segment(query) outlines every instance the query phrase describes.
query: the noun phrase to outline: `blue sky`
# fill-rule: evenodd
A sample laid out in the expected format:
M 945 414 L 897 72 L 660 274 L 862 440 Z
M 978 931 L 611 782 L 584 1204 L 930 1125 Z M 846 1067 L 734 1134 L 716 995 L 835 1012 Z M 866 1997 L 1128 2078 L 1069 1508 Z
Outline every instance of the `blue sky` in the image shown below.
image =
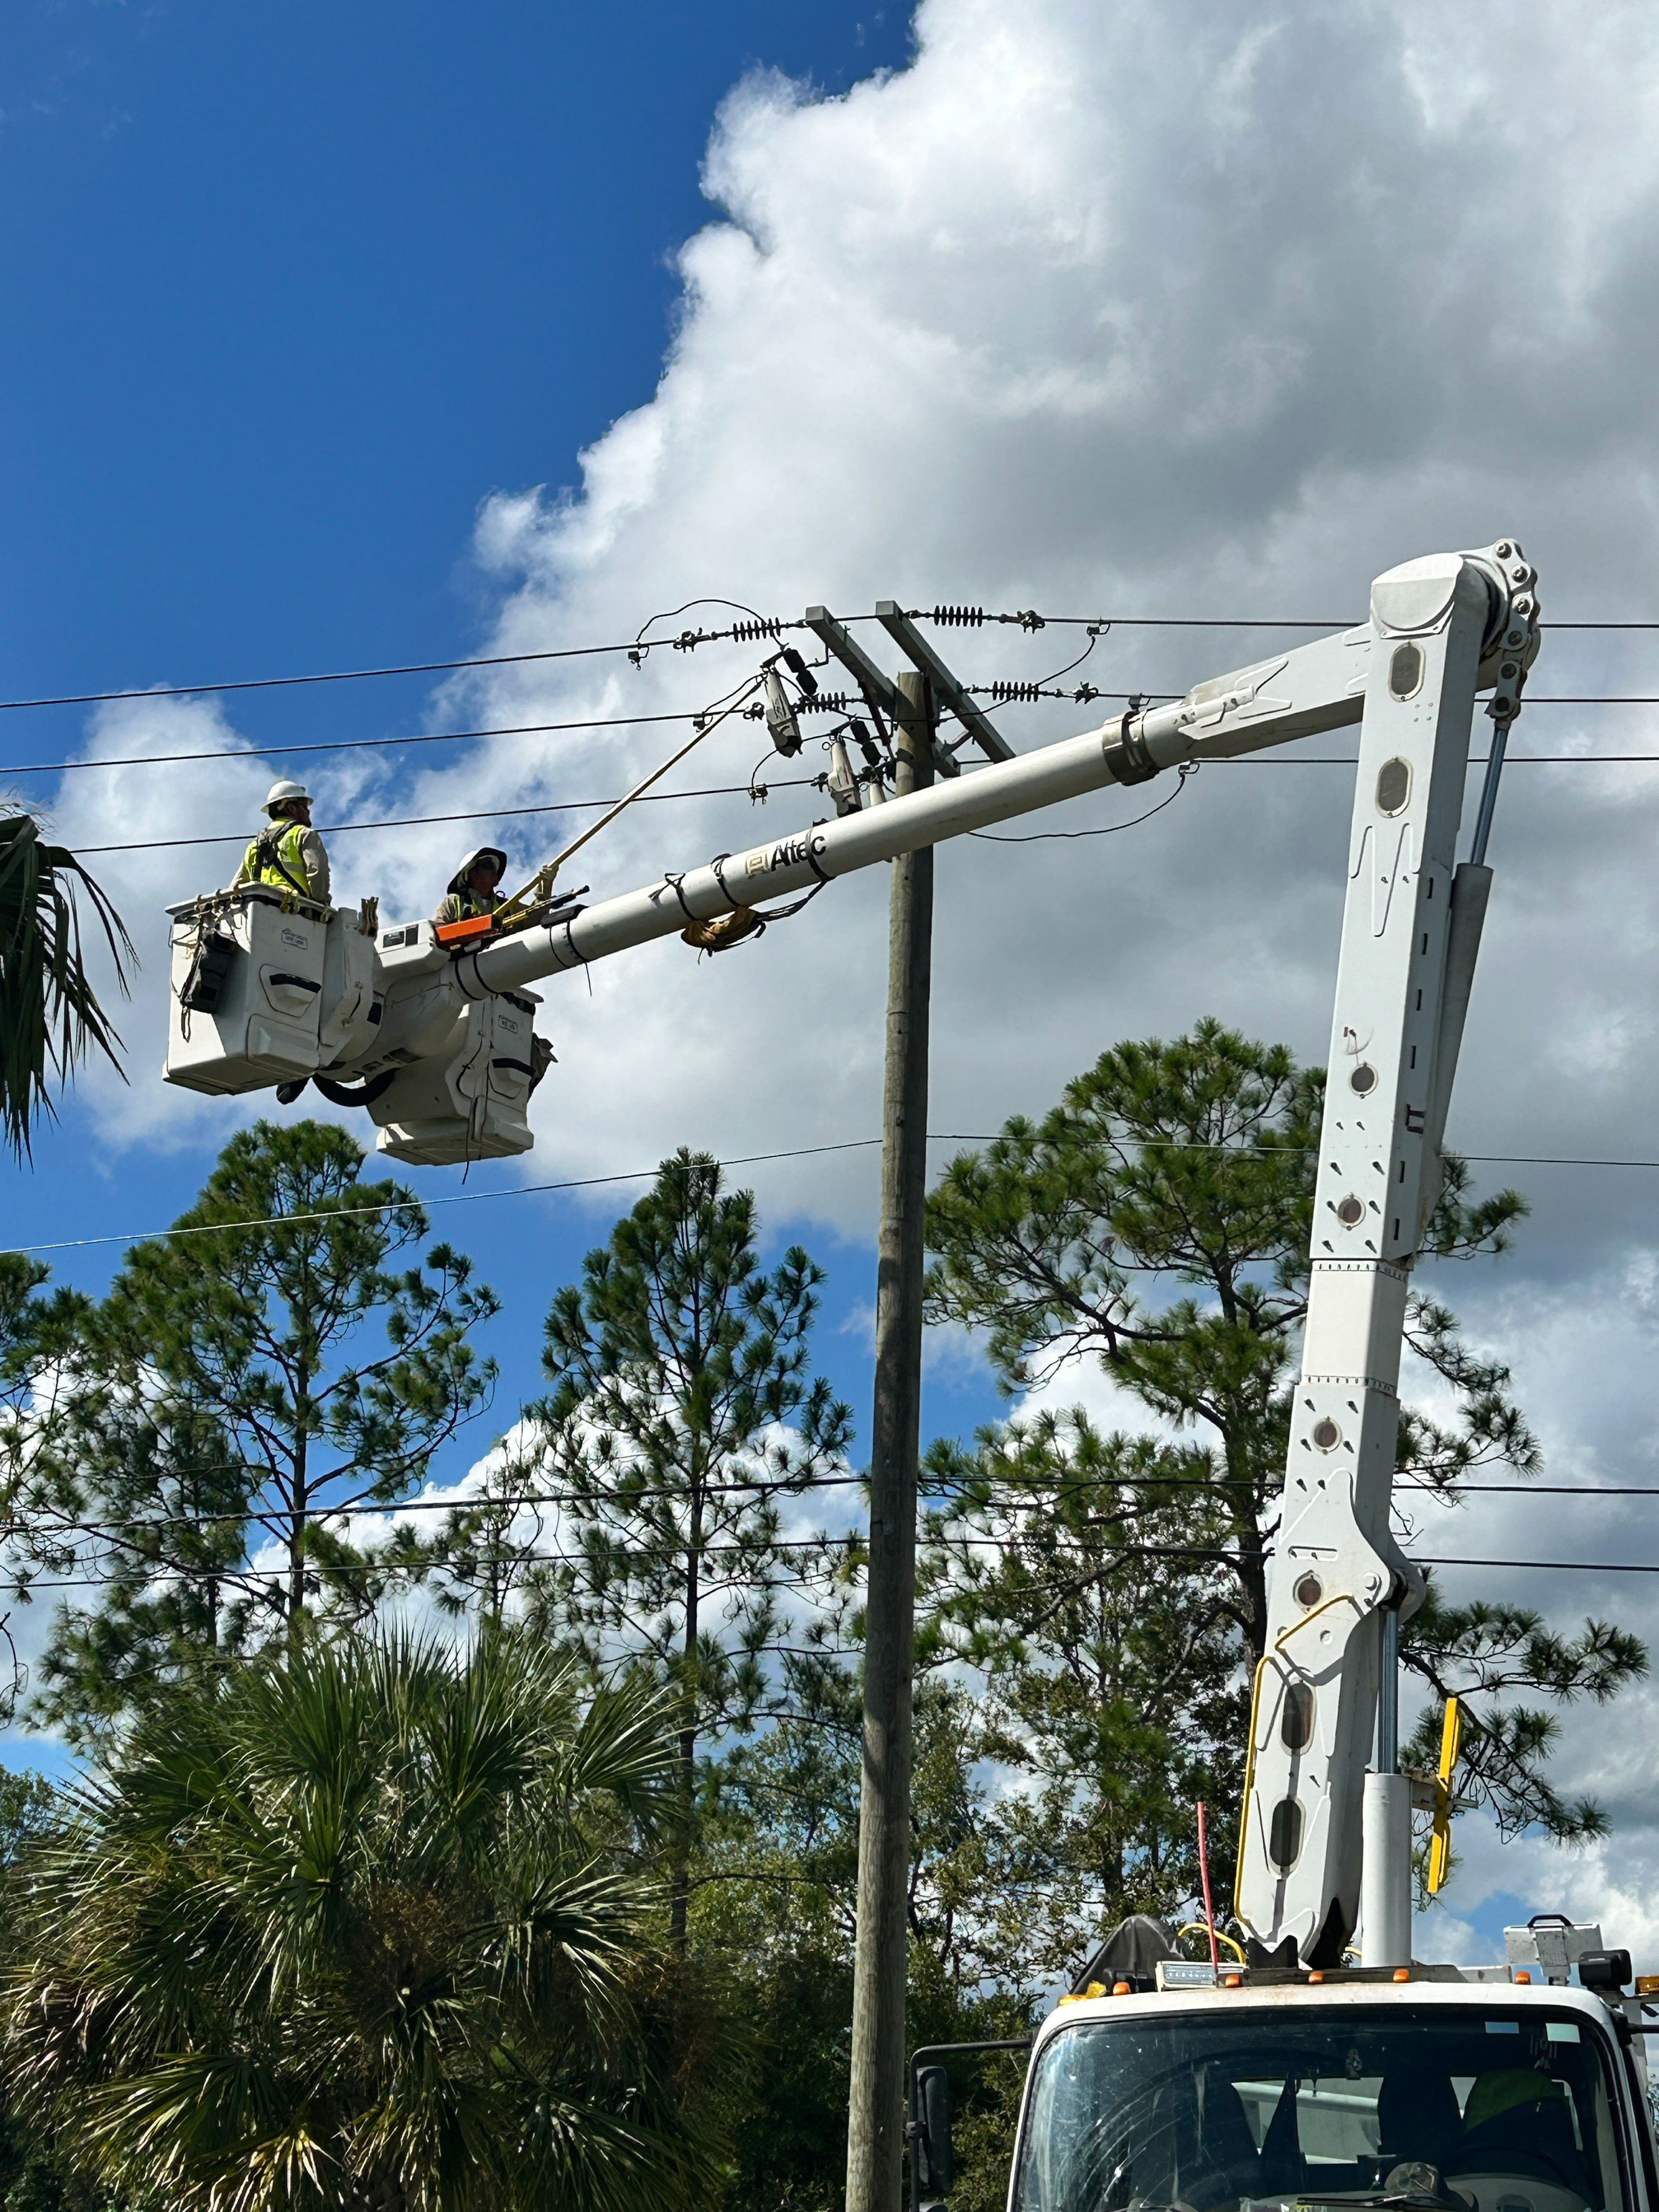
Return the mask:
M 499 600 L 468 556 L 477 506 L 489 493 L 574 482 L 578 451 L 653 390 L 678 306 L 673 252 L 708 216 L 698 169 L 719 102 L 747 72 L 775 69 L 830 92 L 908 57 L 907 15 L 822 0 L 779 6 L 312 5 L 230 9 L 200 0 L 45 0 L 13 11 L 0 70 L 0 192 L 15 214 L 0 233 L 0 696 L 13 697 L 452 657 L 477 649 Z M 108 1158 L 75 1097 L 7 1194 L 10 1242 L 31 1243 L 160 1226 L 189 1203 L 212 1160 L 211 1144 Z M 491 1340 L 504 1369 L 501 1411 L 533 1386 L 542 1312 L 601 1227 L 589 1206 L 511 1200 L 434 1214 L 507 1299 Z M 419 723 L 429 678 L 239 697 L 236 726 L 254 744 L 389 733 Z M 810 1240 L 834 1271 L 822 1356 L 849 1395 L 862 1397 L 869 1254 L 821 1229 Z M 84 710 L 58 708 L 0 720 L 0 771 L 77 749 Z M 119 1243 L 45 1255 L 62 1278 L 96 1289 L 118 1261 Z M 154 1083 L 158 1041 L 129 1020 L 131 1081 Z M 470 1189 L 517 1182 L 503 1166 L 474 1170 Z M 992 1406 L 969 1384 L 957 1422 Z M 459 1176 L 430 1175 L 422 1191 L 460 1188 Z
M 8 696 L 438 657 L 468 647 L 489 617 L 465 554 L 478 501 L 494 489 L 573 481 L 576 450 L 653 390 L 678 292 L 669 256 L 706 216 L 697 173 L 717 103 L 747 70 L 774 67 L 832 90 L 907 55 L 907 16 L 830 0 L 676 7 L 618 0 L 603 9 L 499 0 L 488 8 L 296 0 L 278 9 L 172 0 L 17 0 L 0 58 L 0 184 L 11 214 L 0 237 L 0 435 L 8 456 L 0 556 L 0 678 Z M 271 728 L 408 709 L 409 691 L 271 703 Z

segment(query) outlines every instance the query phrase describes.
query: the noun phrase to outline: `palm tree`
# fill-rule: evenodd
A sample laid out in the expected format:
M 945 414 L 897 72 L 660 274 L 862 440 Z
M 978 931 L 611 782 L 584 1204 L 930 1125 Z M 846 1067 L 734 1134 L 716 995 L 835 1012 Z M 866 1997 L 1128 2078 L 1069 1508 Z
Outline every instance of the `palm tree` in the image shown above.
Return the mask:
M 12 2086 L 90 2178 L 174 2212 L 274 2212 L 325 2206 L 361 2212 L 626 2212 L 684 2204 L 707 2185 L 711 2153 L 688 2108 L 702 2102 L 714 2043 L 700 2000 L 665 1977 L 650 1932 L 656 1905 L 635 1848 L 674 1808 L 674 1717 L 654 1692 L 628 1684 L 580 1704 L 568 1662 L 509 1626 L 460 1655 L 406 1635 L 303 1642 L 284 1658 L 178 1691 L 142 1720 L 106 1772 L 75 1792 L 68 1826 L 34 1863 L 21 1966 L 10 1976 L 8 2030 Z
M 137 957 L 131 939 L 110 900 L 76 857 L 64 848 L 43 842 L 40 823 L 24 810 L 0 811 L 0 1130 L 17 1158 L 27 1153 L 35 1116 L 55 1111 L 48 1085 L 48 1066 L 61 1081 L 91 1048 L 116 1063 L 120 1040 L 100 1006 L 86 969 L 77 902 L 77 887 L 84 889 L 114 962 L 115 979 L 125 997 L 130 994 L 124 961 Z

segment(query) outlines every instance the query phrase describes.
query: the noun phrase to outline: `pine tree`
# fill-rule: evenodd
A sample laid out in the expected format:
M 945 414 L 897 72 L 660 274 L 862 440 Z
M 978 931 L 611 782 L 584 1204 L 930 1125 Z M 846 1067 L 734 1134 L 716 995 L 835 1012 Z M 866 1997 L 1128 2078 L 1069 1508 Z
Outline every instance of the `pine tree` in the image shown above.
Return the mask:
M 782 1506 L 842 1462 L 852 1434 L 850 1412 L 809 1369 L 809 1340 L 823 1274 L 801 1248 L 791 1248 L 769 1273 L 758 1266 L 753 1193 L 725 1191 L 717 1162 L 683 1149 L 662 1165 L 653 1187 L 584 1262 L 581 1282 L 560 1291 L 548 1316 L 544 1363 L 551 1389 L 527 1414 L 532 1440 L 526 1463 L 539 1484 L 563 1498 L 565 1552 L 538 1585 L 543 1615 L 583 1642 L 593 1665 L 628 1656 L 682 1694 L 681 1789 L 694 1798 L 698 1747 L 708 1733 L 751 1723 L 769 1692 L 768 1653 L 778 1637 L 781 1592 L 799 1580 L 799 1563 L 783 1535 Z M 685 1938 L 687 1878 L 683 1866 L 676 1872 L 672 1920 L 677 1940 Z
M 1124 1042 L 1103 1053 L 1040 1124 L 1012 1119 L 989 1148 L 952 1161 L 929 1202 L 930 1313 L 981 1330 L 1000 1386 L 1011 1395 L 1050 1379 L 1071 1359 L 1090 1358 L 1156 1419 L 1192 1437 L 1208 1479 L 1192 1507 L 1193 1546 L 1212 1555 L 1194 1593 L 1198 1608 L 1218 1607 L 1234 1623 L 1245 1677 L 1261 1655 L 1267 1625 L 1266 1589 L 1309 1274 L 1308 1250 L 1323 1072 L 1298 1067 L 1286 1048 L 1261 1045 L 1208 1020 L 1175 1042 Z M 1426 1684 L 1472 1692 L 1465 1802 L 1488 1804 L 1508 1830 L 1534 1824 L 1563 1842 L 1598 1832 L 1602 1817 L 1591 1800 L 1565 1803 L 1544 1771 L 1558 1723 L 1544 1707 L 1510 1702 L 1515 1692 L 1606 1700 L 1647 1669 L 1640 1642 L 1600 1620 L 1565 1638 L 1516 1608 L 1443 1608 L 1436 1597 L 1407 1626 L 1403 1660 Z M 1420 1284 L 1408 1301 L 1407 1342 L 1452 1402 L 1449 1419 L 1403 1406 L 1397 1462 L 1403 1480 L 1446 1495 L 1482 1468 L 1526 1478 L 1542 1464 L 1538 1444 L 1511 1395 L 1510 1370 L 1471 1351 L 1449 1308 Z M 1527 1206 L 1515 1190 L 1472 1200 L 1467 1164 L 1451 1156 L 1424 1247 L 1427 1264 L 1501 1254 Z M 974 1486 L 1004 1479 L 1023 1448 L 993 1432 L 969 1464 L 949 1467 L 975 1514 Z M 1150 1571 L 1170 1555 L 1133 1520 L 1123 1522 L 1120 1549 Z M 1057 1498 L 1067 1468 L 1062 1454 L 1050 1470 Z M 1031 1631 L 1037 1664 L 1047 1627 Z
M 471 1340 L 497 1307 L 464 1257 L 441 1243 L 415 1257 L 428 1225 L 421 1207 L 401 1185 L 364 1182 L 362 1149 L 339 1127 L 307 1121 L 285 1128 L 262 1122 L 230 1139 L 195 1206 L 163 1237 L 133 1247 L 105 1301 L 83 1314 L 78 1357 L 84 1380 L 56 1439 L 56 1558 L 71 1545 L 82 1574 L 100 1578 L 93 1602 L 61 1607 L 42 1667 L 38 1711 L 83 1742 L 164 1676 L 292 1632 L 311 1609 L 361 1619 L 385 1589 L 389 1566 L 328 1513 L 394 1502 L 422 1480 L 437 1450 L 489 1402 L 495 1371 Z M 42 1526 L 32 1540 L 44 1552 L 53 1530 Z

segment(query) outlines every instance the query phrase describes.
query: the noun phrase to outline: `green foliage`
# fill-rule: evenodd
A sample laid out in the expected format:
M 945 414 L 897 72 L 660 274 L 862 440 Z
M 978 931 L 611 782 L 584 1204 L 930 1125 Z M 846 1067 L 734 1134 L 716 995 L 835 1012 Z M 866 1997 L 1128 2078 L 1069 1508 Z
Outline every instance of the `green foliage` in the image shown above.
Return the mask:
M 90 1302 L 66 1289 L 42 1295 L 49 1270 L 21 1253 L 0 1254 L 0 1535 L 27 1550 L 31 1534 L 51 1510 L 54 1492 L 52 1447 L 70 1408 L 85 1386 L 84 1325 Z M 0 1692 L 0 1717 L 9 1719 L 22 1677 L 14 1660 L 9 1683 Z M 10 1651 L 9 1614 L 0 1617 L 0 1634 Z M 15 1580 L 15 1568 L 8 1566 L 8 1579 Z
M 676 1811 L 671 1717 L 657 1694 L 629 1684 L 579 1703 L 572 1668 L 527 1632 L 496 1631 L 462 1656 L 410 1638 L 305 1636 L 218 1681 L 185 1683 L 151 1705 L 103 1771 L 77 1791 L 63 1834 L 36 1857 L 22 1956 L 10 1978 L 8 2039 L 13 2084 L 32 2118 L 57 2130 L 83 2171 L 114 2182 L 134 2174 L 176 2212 L 380 2204 L 462 2212 L 467 2208 L 659 2208 L 694 2202 L 711 2172 L 712 2148 L 693 2118 L 719 2051 L 702 2001 L 666 1978 L 649 1934 L 654 1889 L 636 1851 Z
M 118 1067 L 118 1039 L 92 984 L 83 950 L 77 894 L 84 892 L 110 955 L 118 988 L 129 995 L 125 962 L 136 959 L 135 949 L 117 911 L 82 865 L 68 849 L 45 842 L 37 819 L 21 810 L 0 810 L 0 1129 L 15 1157 L 27 1155 L 38 1115 L 55 1113 L 50 1080 L 66 1079 L 89 1051 L 101 1054 Z
M 988 1150 L 954 1160 L 929 1202 L 930 1313 L 982 1330 L 1002 1388 L 1011 1393 L 1050 1377 L 1068 1359 L 1088 1356 L 1158 1420 L 1191 1435 L 1186 1566 L 1170 1649 L 1194 1651 L 1199 1705 L 1213 1692 L 1230 1621 L 1243 1680 L 1262 1652 L 1267 1582 L 1309 1274 L 1310 1223 L 1323 1074 L 1208 1020 L 1175 1042 L 1127 1042 L 1105 1052 L 1040 1124 L 1012 1120 Z M 1548 1639 L 1533 1616 L 1451 1613 L 1431 1603 L 1413 1626 L 1407 1661 L 1427 1678 L 1469 1692 L 1478 1761 L 1468 1787 L 1506 1828 L 1536 1826 L 1562 1842 L 1595 1832 L 1595 1807 L 1562 1802 L 1544 1771 L 1557 1724 L 1541 1708 L 1515 1705 L 1510 1693 L 1532 1688 L 1556 1704 L 1610 1695 L 1646 1665 L 1640 1645 L 1596 1621 L 1577 1639 Z M 1075 1664 L 1063 1649 L 1066 1622 L 1025 1603 L 1020 1579 L 1073 1534 L 1064 1526 L 1066 1482 L 1077 1452 L 1127 1448 L 1077 1431 L 1064 1443 L 1039 1426 L 981 1438 L 975 1455 L 943 1454 L 938 1466 L 965 1502 L 964 1535 L 997 1534 L 1024 1494 L 1057 1500 L 1054 1528 L 1028 1529 L 1006 1570 L 971 1571 L 965 1547 L 952 1555 L 937 1600 L 942 1620 L 977 1638 L 1001 1674 L 997 1693 L 1012 1712 L 1045 1708 Z M 1407 1343 L 1444 1386 L 1455 1411 L 1449 1421 L 1407 1406 L 1400 1421 L 1399 1470 L 1409 1480 L 1449 1494 L 1474 1470 L 1492 1465 L 1526 1476 L 1541 1464 L 1537 1443 L 1513 1400 L 1508 1368 L 1473 1352 L 1446 1305 L 1419 1289 L 1408 1304 Z M 1472 1199 L 1467 1163 L 1450 1158 L 1425 1243 L 1425 1257 L 1449 1263 L 1502 1252 L 1526 1206 L 1512 1190 Z M 1155 1616 L 1160 1573 L 1176 1573 L 1182 1493 L 1153 1490 L 1152 1510 L 1109 1511 L 1120 1569 Z M 1225 1730 L 1187 1778 L 1154 1729 L 1138 1768 L 1152 1802 L 1166 1774 L 1172 1806 L 1218 1765 Z M 1125 1863 L 1155 1870 L 1162 1848 L 1153 1820 Z M 1018 1733 L 1038 1744 L 1042 1728 L 1026 1718 Z M 994 1502 L 998 1486 L 1012 1486 L 1014 1507 Z
M 74 2172 L 49 2130 L 35 2125 L 8 2100 L 0 2104 L 0 2212 L 123 2212 L 128 2200 L 123 2191 L 110 2192 Z M 30 1859 L 56 1832 L 63 1808 L 59 1794 L 40 1773 L 0 1770 L 0 1969 L 15 1970 L 20 1948 L 20 1921 L 26 1910 Z
M 61 1608 L 42 1668 L 37 1711 L 83 1745 L 163 1678 L 250 1648 L 318 1607 L 337 1619 L 362 1619 L 386 1589 L 388 1566 L 351 1541 L 349 1522 L 323 1525 L 320 1510 L 392 1502 L 423 1479 L 435 1451 L 489 1402 L 495 1370 L 474 1350 L 471 1333 L 497 1310 L 493 1293 L 472 1282 L 470 1261 L 441 1243 L 405 1267 L 391 1265 L 426 1234 L 425 1214 L 401 1185 L 363 1182 L 362 1147 L 335 1125 L 306 1121 L 283 1128 L 262 1122 L 234 1136 L 175 1234 L 133 1247 L 105 1301 L 79 1315 L 79 1386 L 52 1444 L 55 1521 L 38 1516 L 29 1538 L 42 1565 L 90 1565 L 108 1578 L 91 1609 Z M 252 1566 L 249 1551 L 280 1547 L 282 1567 Z
M 1199 1889 L 1194 1807 L 1202 1798 L 1218 1810 L 1212 1875 L 1221 1892 L 1231 1888 L 1231 1811 L 1237 1802 L 1248 1719 L 1242 1618 L 1213 1565 L 1229 1523 L 1204 1452 L 1096 1430 L 1083 1413 L 1050 1413 L 981 1431 L 973 1449 L 941 1443 L 927 1455 L 927 1481 L 946 1493 L 927 1516 L 921 1576 L 926 1616 L 919 1646 L 922 1662 L 951 1661 L 976 1670 L 985 1688 L 975 1706 L 979 1756 L 996 1759 L 1022 1782 L 998 1813 L 1007 1865 L 975 1907 L 983 1918 L 1001 1920 L 1000 1970 L 1012 1979 L 1070 1976 L 1079 1962 L 1079 1929 L 1107 1925 L 1131 1912 L 1176 1913 Z
M 1405 1630 L 1401 1659 L 1435 1693 L 1402 1757 L 1405 1764 L 1431 1770 L 1438 1764 L 1442 1707 L 1453 1692 L 1469 1701 L 1455 1786 L 1458 1808 L 1487 1809 L 1504 1838 L 1534 1826 L 1563 1844 L 1581 1843 L 1608 1833 L 1607 1817 L 1594 1798 L 1563 1799 L 1544 1770 L 1561 1736 L 1559 1713 L 1515 1698 L 1541 1694 L 1559 1707 L 1584 1700 L 1601 1706 L 1649 1673 L 1649 1654 L 1638 1638 L 1607 1623 L 1587 1620 L 1582 1635 L 1570 1638 L 1548 1629 L 1536 1612 L 1514 1605 L 1482 1601 L 1451 1607 L 1431 1576 L 1428 1597 Z
M 739 1744 L 720 1762 L 692 1866 L 690 1943 L 696 1960 L 718 1962 L 748 2028 L 746 2064 L 722 2080 L 720 2095 L 734 2149 L 734 2179 L 722 2202 L 744 2212 L 835 2212 L 845 2166 L 861 1731 L 858 1683 L 848 1672 L 822 1663 L 797 1674 L 790 1711 L 769 1730 Z M 1019 1953 L 1018 1840 L 1004 1820 L 1008 1806 L 977 1774 L 986 1741 L 973 1698 L 939 1680 L 923 1680 L 918 1689 L 912 1805 L 909 2005 L 906 2045 L 1027 2033 L 1031 1963 Z M 994 2081 L 970 2068 L 963 2075 L 969 2131 L 1002 2110 Z M 984 2163 L 1008 2170 L 993 2128 Z
M 809 1342 L 823 1272 L 796 1247 L 769 1273 L 757 1266 L 753 1194 L 725 1192 L 717 1162 L 684 1150 L 662 1164 L 655 1184 L 584 1262 L 582 1281 L 559 1291 L 548 1315 L 544 1364 L 552 1388 L 527 1413 L 532 1440 L 526 1462 L 540 1482 L 566 1499 L 572 1554 L 536 1578 L 536 1611 L 578 1640 L 594 1666 L 620 1650 L 682 1697 L 682 1788 L 692 1797 L 697 1741 L 707 1731 L 751 1725 L 769 1692 L 767 1654 L 777 1638 L 779 1589 L 799 1577 L 781 1536 L 781 1500 L 797 1496 L 841 1462 L 851 1433 L 851 1413 L 809 1370 Z M 685 1928 L 683 1881 L 674 1899 L 677 1934 Z

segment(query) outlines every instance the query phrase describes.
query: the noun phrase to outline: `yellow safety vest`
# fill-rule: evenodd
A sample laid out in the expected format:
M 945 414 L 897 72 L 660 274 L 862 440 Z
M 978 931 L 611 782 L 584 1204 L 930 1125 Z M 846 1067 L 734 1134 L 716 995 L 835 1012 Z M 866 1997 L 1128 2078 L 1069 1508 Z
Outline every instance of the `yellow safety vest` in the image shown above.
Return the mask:
M 313 896 L 301 848 L 306 828 L 297 822 L 287 819 L 274 823 L 249 843 L 243 864 L 244 880 L 292 891 L 307 898 Z
M 459 890 L 449 890 L 441 902 L 435 917 L 442 925 L 488 915 L 494 912 L 496 902 L 493 896 L 480 897 L 468 886 Z

